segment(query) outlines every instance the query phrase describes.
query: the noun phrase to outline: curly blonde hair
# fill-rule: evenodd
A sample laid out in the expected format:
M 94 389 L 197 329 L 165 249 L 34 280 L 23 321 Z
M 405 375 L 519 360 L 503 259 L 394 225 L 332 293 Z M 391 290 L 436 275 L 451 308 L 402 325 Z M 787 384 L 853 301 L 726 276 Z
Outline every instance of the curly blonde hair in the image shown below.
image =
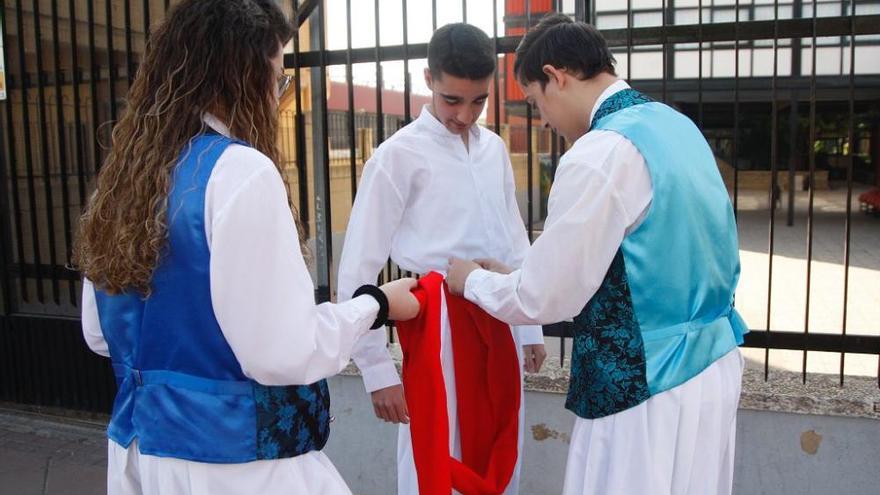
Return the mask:
M 191 139 L 206 129 L 201 116 L 208 111 L 216 115 L 228 125 L 230 132 L 270 158 L 284 178 L 277 142 L 276 76 L 270 60 L 295 32 L 284 14 L 272 0 L 185 0 L 173 8 L 165 22 L 153 32 L 144 53 L 144 57 L 129 92 L 127 110 L 113 128 L 110 149 L 97 177 L 97 186 L 82 215 L 74 260 L 81 272 L 99 288 L 112 294 L 132 289 L 149 296 L 152 275 L 167 244 L 167 210 L 173 170 Z M 288 198 L 303 247 L 302 231 L 297 212 Z

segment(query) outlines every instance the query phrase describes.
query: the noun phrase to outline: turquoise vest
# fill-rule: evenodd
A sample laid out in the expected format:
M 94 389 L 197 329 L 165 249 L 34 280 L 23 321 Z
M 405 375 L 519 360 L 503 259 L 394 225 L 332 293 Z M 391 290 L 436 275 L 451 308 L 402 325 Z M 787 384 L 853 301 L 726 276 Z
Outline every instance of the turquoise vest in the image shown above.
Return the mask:
M 653 199 L 644 221 L 624 239 L 600 288 L 574 320 L 574 331 L 571 378 L 566 407 L 582 418 L 591 419 L 618 413 L 689 380 L 740 344 L 748 329 L 732 305 L 739 274 L 739 261 L 736 224 L 729 196 L 707 142 L 691 120 L 667 106 L 654 101 L 630 88 L 611 95 L 599 108 L 590 128 L 618 132 L 632 142 L 644 158 L 652 180 Z
M 204 215 L 206 186 L 219 156 L 234 141 L 214 133 L 194 137 L 176 166 L 168 202 L 168 246 L 153 274 L 151 295 L 145 299 L 138 293 L 109 294 L 96 289 L 99 320 L 109 348 L 118 388 L 107 436 L 125 448 L 136 438 L 140 453 L 204 462 L 231 463 L 291 457 L 323 448 L 329 436 L 329 394 L 326 381 L 300 386 L 263 386 L 246 377 L 225 338 L 213 313 L 209 276 L 210 252 L 205 233 Z

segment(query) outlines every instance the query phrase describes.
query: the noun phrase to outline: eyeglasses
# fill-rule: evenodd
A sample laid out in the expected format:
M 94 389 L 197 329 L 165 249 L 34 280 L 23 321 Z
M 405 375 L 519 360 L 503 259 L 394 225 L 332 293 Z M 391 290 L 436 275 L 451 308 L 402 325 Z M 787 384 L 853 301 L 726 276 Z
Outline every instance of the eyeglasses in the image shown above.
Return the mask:
M 279 97 L 283 96 L 288 89 L 293 79 L 293 75 L 284 74 L 277 77 L 277 93 Z

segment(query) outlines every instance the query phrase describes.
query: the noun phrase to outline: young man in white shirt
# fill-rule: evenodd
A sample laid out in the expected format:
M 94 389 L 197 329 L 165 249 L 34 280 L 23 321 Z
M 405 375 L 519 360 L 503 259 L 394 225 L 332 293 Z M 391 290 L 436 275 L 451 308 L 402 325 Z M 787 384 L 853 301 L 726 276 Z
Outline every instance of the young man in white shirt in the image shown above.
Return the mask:
M 506 146 L 500 137 L 475 123 L 485 108 L 497 60 L 491 40 L 480 29 L 466 24 L 451 24 L 436 30 L 429 45 L 425 80 L 432 93 L 432 103 L 424 107 L 416 120 L 385 140 L 365 166 L 348 227 L 339 270 L 339 300 L 346 300 L 356 288 L 368 281 L 374 282 L 389 257 L 402 269 L 422 275 L 432 271 L 444 272 L 450 256 L 502 259 L 517 267 L 530 243 L 516 202 L 514 177 Z M 363 336 L 352 354 L 363 376 L 366 389 L 371 395 L 377 418 L 400 425 L 398 445 L 398 494 L 407 495 L 418 493 L 403 385 L 386 347 L 386 335 L 378 333 Z M 448 315 L 441 316 L 441 361 L 446 389 L 451 454 L 459 456 L 454 374 Z M 541 326 L 522 326 L 511 328 L 526 371 L 538 372 L 546 356 Z M 505 494 L 518 493 L 519 461 Z M 522 443 L 522 407 L 520 411 L 520 451 Z
M 542 119 L 573 143 L 560 162 L 549 200 L 549 212 L 543 232 L 529 251 L 520 269 L 513 270 L 498 262 L 453 260 L 447 280 L 453 294 L 462 294 L 495 317 L 515 324 L 544 323 L 573 319 L 574 331 L 570 387 L 565 407 L 577 414 L 566 469 L 564 495 L 635 494 L 729 494 L 732 489 L 736 414 L 742 374 L 742 358 L 737 348 L 748 329 L 732 305 L 739 272 L 736 226 L 729 197 L 708 144 L 697 127 L 686 116 L 637 92 L 615 76 L 613 56 L 596 28 L 560 15 L 545 18 L 526 36 L 517 51 L 516 74 L 530 102 L 538 107 Z

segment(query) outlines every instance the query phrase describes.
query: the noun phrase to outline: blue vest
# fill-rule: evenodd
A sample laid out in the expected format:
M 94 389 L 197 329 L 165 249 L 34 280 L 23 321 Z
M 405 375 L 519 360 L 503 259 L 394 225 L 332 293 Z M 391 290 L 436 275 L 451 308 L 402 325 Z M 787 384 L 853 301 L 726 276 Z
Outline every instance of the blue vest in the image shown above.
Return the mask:
M 193 137 L 176 166 L 168 202 L 168 245 L 153 275 L 151 296 L 145 298 L 134 292 L 112 295 L 96 290 L 99 320 L 110 351 L 118 388 L 108 432 L 110 439 L 127 448 L 136 437 L 140 453 L 214 463 L 234 463 L 291 457 L 323 448 L 329 435 L 329 393 L 325 381 L 306 386 L 263 386 L 246 377 L 223 335 L 212 308 L 209 273 L 210 254 L 205 233 L 205 196 L 207 184 L 219 155 L 235 141 L 213 133 Z
M 736 224 L 728 194 L 708 144 L 691 120 L 667 106 L 654 101 L 631 88 L 612 95 L 599 108 L 590 127 L 619 133 L 633 143 L 645 160 L 652 181 L 653 199 L 644 221 L 624 239 L 600 288 L 575 319 L 570 383 L 566 407 L 582 418 L 591 419 L 618 413 L 689 380 L 740 344 L 748 328 L 731 305 L 740 273 Z

